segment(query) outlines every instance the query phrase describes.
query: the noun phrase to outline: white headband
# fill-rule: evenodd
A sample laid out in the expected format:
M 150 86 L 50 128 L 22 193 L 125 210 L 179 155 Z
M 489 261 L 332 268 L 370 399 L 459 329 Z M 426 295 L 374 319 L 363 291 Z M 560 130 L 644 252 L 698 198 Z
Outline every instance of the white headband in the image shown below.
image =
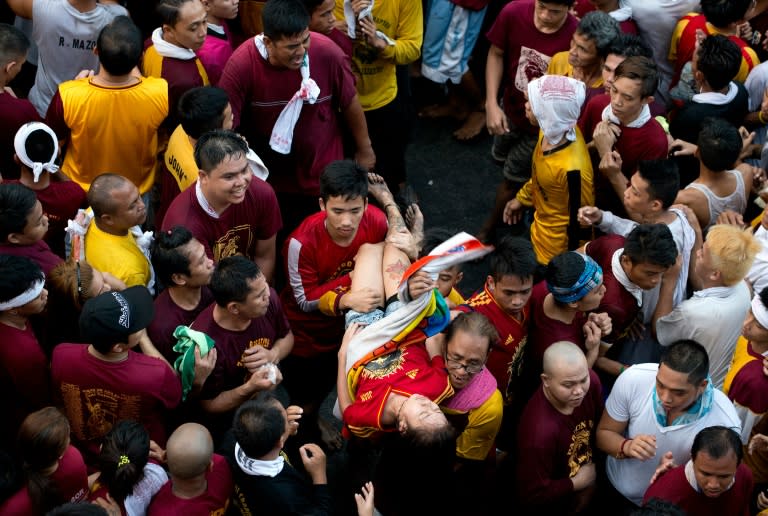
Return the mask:
M 40 176 L 43 170 L 53 173 L 57 172 L 60 168 L 54 163 L 58 155 L 58 138 L 52 129 L 44 123 L 38 122 L 30 122 L 21 126 L 15 135 L 14 142 L 15 152 L 21 162 L 32 169 L 34 178 L 34 182 L 38 182 Z M 36 130 L 42 130 L 49 134 L 53 140 L 54 144 L 53 154 L 47 162 L 35 162 L 30 159 L 26 151 L 26 141 L 29 135 Z
M 39 296 L 44 286 L 44 280 L 40 279 L 32 285 L 29 289 L 15 297 L 3 303 L 0 303 L 0 311 L 4 311 L 20 307 L 25 305 Z
M 755 294 L 752 300 L 751 305 L 751 310 L 753 315 L 760 325 L 764 328 L 768 329 L 768 311 L 760 299 L 759 295 Z

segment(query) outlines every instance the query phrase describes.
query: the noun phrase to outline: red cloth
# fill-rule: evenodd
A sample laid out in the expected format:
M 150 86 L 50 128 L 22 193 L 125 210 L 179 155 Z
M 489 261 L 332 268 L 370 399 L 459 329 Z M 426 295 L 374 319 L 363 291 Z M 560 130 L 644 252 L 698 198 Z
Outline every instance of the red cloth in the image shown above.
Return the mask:
M 372 437 L 380 432 L 395 431 L 394 427 L 384 428 L 380 419 L 388 397 L 392 393 L 408 396 L 420 394 L 429 398 L 438 404 L 453 393 L 443 359 L 439 354 L 430 360 L 425 345 L 425 336 L 421 331 L 415 330 L 405 338 L 405 342 L 393 351 L 366 364 L 357 384 L 357 389 L 351 405 L 344 411 L 345 435 L 349 432 L 362 437 Z
M 198 202 L 194 185 L 188 188 L 176 197 L 167 210 L 162 223 L 162 230 L 166 231 L 177 225 L 185 226 L 205 247 L 207 256 L 215 261 L 233 255 L 240 254 L 254 260 L 257 240 L 267 240 L 276 234 L 282 224 L 279 207 L 273 189 L 265 182 L 253 176 L 244 200 L 240 203 L 231 205 L 216 219 L 206 213 Z
M 180 307 L 171 299 L 168 289 L 162 291 L 154 301 L 155 316 L 147 329 L 148 336 L 155 346 L 171 364 L 178 355 L 172 349 L 176 342 L 173 333 L 178 325 L 190 325 L 200 313 L 215 301 L 209 287 L 205 286 L 201 290 L 201 297 L 197 306 L 191 310 L 187 310 Z
M 0 435 L 6 444 L 15 442 L 18 429 L 26 416 L 35 411 L 49 405 L 51 401 L 48 361 L 32 330 L 30 322 L 23 331 L 0 322 L 0 389 L 5 395 L 4 421 L 0 428 Z
M 327 36 L 329 38 L 340 47 L 346 56 L 351 60 L 353 53 L 353 41 L 346 33 L 341 31 L 334 27 L 331 31 Z
M 229 505 L 229 499 L 234 487 L 232 475 L 226 459 L 221 455 L 213 454 L 212 458 L 213 464 L 211 469 L 206 472 L 207 489 L 204 493 L 196 497 L 189 499 L 180 498 L 173 493 L 172 480 L 166 483 L 152 499 L 147 512 L 147 516 L 188 516 L 225 514 Z
M 216 323 L 213 318 L 214 304 L 202 311 L 190 326 L 192 329 L 203 332 L 214 340 L 217 353 L 216 367 L 206 381 L 200 394 L 200 400 L 213 399 L 222 392 L 241 386 L 250 375 L 241 362 L 245 350 L 257 346 L 271 349 L 276 341 L 286 336 L 290 328 L 277 294 L 274 289 L 270 288 L 270 297 L 268 309 L 265 315 L 252 320 L 250 325 L 243 331 L 231 331 L 223 328 Z
M 50 481 L 59 491 L 63 501 L 77 503 L 85 500 L 88 494 L 88 476 L 86 467 L 81 454 L 74 446 L 69 445 L 59 461 L 57 469 L 50 477 Z M 7 515 L 34 515 L 39 513 L 34 510 L 27 486 L 25 486 L 0 506 L 0 514 Z
M 277 154 L 268 145 L 275 121 L 302 83 L 300 71 L 274 67 L 260 55 L 252 38 L 245 41 L 234 53 L 225 66 L 219 85 L 228 94 L 234 117 L 234 125 L 244 135 L 271 172 L 269 180 L 279 192 L 319 195 L 319 178 L 327 164 L 344 157 L 340 124 L 341 113 L 351 102 L 357 93 L 349 59 L 336 44 L 324 35 L 312 32 L 311 37 L 312 43 L 309 49 L 310 75 L 321 90 L 316 104 L 304 104 L 294 131 L 291 153 L 287 155 Z
M 504 52 L 505 72 L 502 82 L 504 111 L 513 125 L 532 134 L 538 134 L 539 128 L 531 125 L 525 117 L 523 92 L 527 92 L 527 83 L 545 74 L 552 56 L 558 52 L 569 50 L 571 38 L 579 22 L 573 15 L 569 14 L 562 27 L 554 33 L 546 34 L 537 30 L 534 24 L 534 0 L 517 0 L 506 4 L 487 34 L 489 42 Z
M 338 298 L 349 289 L 351 282 L 348 273 L 354 269 L 354 258 L 363 243 L 377 243 L 384 240 L 387 230 L 386 217 L 378 208 L 368 205 L 351 244 L 345 247 L 340 246 L 333 241 L 325 228 L 325 212 L 319 212 L 305 219 L 298 228 L 294 230 L 284 244 L 282 252 L 287 276 L 286 286 L 281 294 L 283 306 L 294 333 L 294 347 L 291 354 L 302 357 L 308 357 L 338 349 L 344 332 L 344 322 L 338 307 Z
M 762 414 L 768 412 L 768 379 L 763 372 L 762 363 L 764 357 L 753 350 L 748 343 L 748 353 L 753 359 L 739 369 L 732 381 L 728 394 L 728 398 L 734 403 L 747 408 L 752 412 L 756 414 Z
M 463 8 L 474 11 L 478 11 L 488 6 L 491 0 L 451 0 L 452 3 Z
M 19 128 L 27 122 L 42 121 L 33 105 L 27 99 L 19 99 L 7 93 L 0 89 L 0 173 L 5 179 L 18 178 L 20 173 L 19 165 L 15 163 L 14 158 L 15 151 L 14 142 L 15 135 Z
M 750 499 L 752 495 L 753 483 L 752 473 L 745 464 L 740 464 L 736 472 L 734 485 L 726 492 L 715 498 L 711 498 L 702 493 L 696 492 L 685 476 L 685 463 L 674 468 L 655 481 L 647 490 L 643 500 L 644 505 L 650 498 L 658 498 L 675 504 L 681 508 L 686 514 L 700 516 L 718 516 L 727 514 L 733 516 L 748 516 L 750 512 Z
M 51 375 L 56 395 L 59 399 L 70 422 L 73 441 L 83 452 L 89 465 L 98 454 L 101 437 L 110 431 L 114 424 L 123 419 L 131 419 L 141 422 L 147 430 L 151 439 L 164 447 L 166 439 L 165 424 L 165 412 L 177 406 L 181 399 L 181 384 L 175 373 L 161 360 L 129 350 L 127 358 L 120 362 L 108 362 L 92 356 L 88 351 L 88 344 L 59 344 L 53 351 Z
M 474 311 L 485 315 L 499 332 L 499 341 L 492 345 L 486 366 L 496 379 L 499 389 L 506 399 L 517 389 L 519 380 L 522 373 L 523 358 L 526 346 L 529 320 L 530 301 L 523 310 L 523 320 L 519 321 L 505 312 L 496 302 L 486 284 L 483 290 L 469 298 L 464 305 L 460 305 L 457 309 L 466 312 Z
M 204 67 L 208 76 L 211 85 L 217 86 L 226 63 L 234 51 L 230 32 L 226 23 L 223 26 L 225 33 L 222 35 L 210 29 L 202 46 L 196 53 Z
M 593 258 L 603 269 L 603 280 L 606 291 L 601 303 L 595 312 L 607 312 L 612 322 L 612 333 L 605 340 L 617 340 L 623 336 L 640 312 L 640 308 L 635 297 L 625 289 L 613 274 L 612 265 L 612 258 L 615 251 L 623 248 L 625 239 L 618 235 L 607 235 L 589 242 L 586 254 Z
M 28 258 L 39 265 L 46 277 L 54 267 L 63 262 L 62 258 L 52 252 L 45 240 L 41 240 L 29 245 L 15 245 L 6 243 L 0 244 L 0 254 L 19 256 Z
M 520 500 L 524 506 L 535 507 L 545 514 L 569 514 L 573 500 L 573 486 L 571 479 L 582 465 L 597 461 L 595 442 L 596 427 L 603 410 L 602 388 L 598 376 L 590 369 L 590 387 L 582 403 L 569 416 L 556 410 L 544 395 L 542 388 L 538 389 L 529 401 L 522 414 L 518 434 L 518 454 L 517 465 Z

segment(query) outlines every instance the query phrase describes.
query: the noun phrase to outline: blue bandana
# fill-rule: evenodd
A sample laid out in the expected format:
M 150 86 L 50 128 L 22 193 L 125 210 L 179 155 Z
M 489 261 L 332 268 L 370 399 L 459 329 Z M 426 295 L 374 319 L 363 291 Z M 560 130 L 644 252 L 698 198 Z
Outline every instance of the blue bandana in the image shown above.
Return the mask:
M 696 421 L 700 419 L 710 412 L 713 401 L 713 394 L 714 390 L 711 379 L 708 375 L 707 379 L 708 383 L 703 393 L 693 405 L 685 412 L 679 416 L 668 425 L 667 422 L 667 414 L 660 399 L 659 400 L 655 385 L 653 391 L 653 404 L 657 422 L 663 427 L 685 425 Z
M 585 268 L 576 283 L 569 287 L 558 287 L 547 281 L 547 288 L 557 301 L 563 303 L 569 303 L 578 301 L 584 297 L 601 284 L 603 275 L 602 268 L 590 257 L 585 254 L 580 253 L 576 253 L 584 259 L 585 264 Z

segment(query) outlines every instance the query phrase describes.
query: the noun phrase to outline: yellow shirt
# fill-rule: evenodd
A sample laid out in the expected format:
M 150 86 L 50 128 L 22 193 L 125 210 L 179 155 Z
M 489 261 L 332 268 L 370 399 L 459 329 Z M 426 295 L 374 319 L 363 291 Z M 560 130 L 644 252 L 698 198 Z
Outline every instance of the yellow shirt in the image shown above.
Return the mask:
M 90 78 L 63 82 L 59 87 L 62 104 L 64 122 L 70 130 L 70 139 L 61 171 L 87 191 L 93 179 L 104 172 L 117 173 L 131 180 L 143 195 L 149 190 L 154 182 L 157 162 L 158 128 L 168 114 L 168 86 L 165 80 L 156 78 L 141 78 L 139 82 L 131 86 L 111 88 L 93 84 Z
M 124 282 L 127 286 L 142 285 L 146 286 L 151 278 L 151 273 L 149 261 L 139 248 L 130 232 L 124 236 L 118 236 L 103 232 L 96 225 L 92 220 L 85 236 L 85 257 L 89 264 L 103 272 L 108 272 Z
M 570 171 L 580 171 L 581 183 L 581 197 L 578 206 L 590 206 L 594 204 L 593 169 L 587 148 L 580 131 L 576 127 L 576 140 L 543 152 L 541 146 L 543 134 L 540 131 L 539 140 L 533 154 L 531 179 L 521 188 L 516 197 L 524 206 L 532 206 L 534 210 L 534 221 L 531 227 L 531 240 L 539 263 L 546 264 L 555 256 L 568 250 L 568 237 L 567 230 L 570 222 L 567 174 Z
M 364 110 L 373 110 L 389 104 L 397 96 L 396 66 L 412 63 L 419 58 L 423 39 L 423 20 L 422 3 L 417 0 L 386 0 L 375 2 L 372 13 L 377 29 L 395 41 L 395 45 L 389 45 L 379 53 L 362 40 L 354 40 L 352 67 L 356 76 L 359 99 Z M 340 20 L 344 20 L 343 0 L 336 0 L 335 17 Z
M 164 157 L 166 167 L 178 184 L 179 190 L 183 192 L 186 188 L 195 183 L 198 177 L 198 168 L 194 158 L 194 149 L 187 135 L 180 124 L 174 131 L 170 137 Z
M 563 51 L 555 54 L 552 58 L 547 69 L 547 74 L 564 76 L 573 78 L 573 66 L 568 63 L 568 57 L 569 51 Z M 587 89 L 598 89 L 603 88 L 603 79 L 601 74 L 591 85 L 587 85 Z
M 501 426 L 503 411 L 503 400 L 501 394 L 497 388 L 492 395 L 479 407 L 468 412 L 468 422 L 462 433 L 458 437 L 456 441 L 456 455 L 461 458 L 481 461 L 486 459 L 494 445 L 496 437 Z M 441 406 L 444 413 L 448 415 L 462 413 Z

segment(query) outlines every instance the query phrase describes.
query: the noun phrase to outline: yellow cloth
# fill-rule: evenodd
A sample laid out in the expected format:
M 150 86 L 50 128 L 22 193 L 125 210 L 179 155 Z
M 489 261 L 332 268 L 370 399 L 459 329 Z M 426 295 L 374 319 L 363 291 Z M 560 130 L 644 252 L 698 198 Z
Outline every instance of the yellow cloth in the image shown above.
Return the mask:
M 89 78 L 63 82 L 59 87 L 63 107 L 64 121 L 70 129 L 70 139 L 61 171 L 87 191 L 92 181 L 97 175 L 107 172 L 120 174 L 132 181 L 143 195 L 154 183 L 157 162 L 158 128 L 168 114 L 168 86 L 166 80 L 155 78 L 141 78 L 139 83 L 131 86 L 111 88 L 93 85 Z
M 573 78 L 573 66 L 568 63 L 568 57 L 569 51 L 563 51 L 555 54 L 552 58 L 547 69 L 547 74 L 564 76 Z M 592 89 L 603 88 L 603 79 L 601 74 L 591 85 L 586 85 L 588 89 Z
M 449 305 L 451 305 L 454 307 L 464 304 L 465 300 L 463 296 L 454 288 L 452 288 L 449 294 L 446 299 L 449 301 Z
M 733 81 L 745 82 L 752 68 L 756 67 L 760 61 L 755 51 L 750 46 L 745 46 L 741 51 L 749 55 L 752 61 L 752 67 L 742 55 L 739 70 Z M 682 34 L 691 20 L 684 17 L 678 21 L 673 32 L 668 53 L 668 60 L 674 64 L 677 60 L 677 51 Z M 729 34 L 719 31 L 710 23 L 706 21 L 706 29 L 707 35 L 714 35 L 718 34 L 729 38 Z M 692 12 L 685 15 L 687 17 L 700 15 L 700 13 Z
M 534 221 L 531 227 L 531 240 L 539 263 L 546 264 L 555 256 L 567 250 L 568 242 L 567 230 L 569 223 L 569 196 L 567 178 L 567 172 L 573 170 L 581 170 L 581 193 L 580 206 L 594 206 L 593 171 L 588 151 L 580 130 L 576 127 L 576 140 L 546 151 L 541 148 L 543 134 L 540 131 L 539 140 L 534 150 L 532 165 L 532 177 L 517 194 L 516 198 L 524 205 L 534 207 Z
M 485 460 L 493 447 L 502 422 L 503 406 L 503 397 L 497 388 L 492 395 L 479 407 L 468 412 L 468 423 L 464 430 L 458 437 L 456 441 L 456 455 L 461 458 L 480 461 Z M 446 415 L 463 413 L 444 407 L 440 407 Z
M 85 257 L 90 265 L 103 272 L 108 272 L 124 282 L 127 286 L 142 285 L 146 286 L 151 278 L 151 274 L 149 262 L 137 245 L 133 236 L 130 232 L 124 236 L 118 236 L 105 233 L 96 226 L 92 220 L 85 237 Z
M 378 52 L 361 40 L 355 40 L 352 61 L 352 68 L 356 76 L 359 99 L 364 110 L 373 110 L 389 104 L 397 96 L 396 66 L 412 63 L 419 58 L 423 39 L 423 20 L 422 3 L 417 0 L 380 0 L 375 2 L 372 15 L 378 29 L 397 43 Z M 336 0 L 335 16 L 339 20 L 344 20 L 343 0 Z
M 167 169 L 175 179 L 179 187 L 182 192 L 197 181 L 199 170 L 194 159 L 194 149 L 187 135 L 180 124 L 174 131 L 170 137 L 164 157 L 164 161 Z
M 749 341 L 742 336 L 740 336 L 737 341 L 734 351 L 729 369 L 724 380 L 722 391 L 727 395 L 733 380 L 737 373 L 748 363 L 756 359 L 749 352 Z
M 164 77 L 163 68 L 164 57 L 160 55 L 154 45 L 150 45 L 145 51 L 141 64 L 141 72 L 148 77 Z M 207 73 L 199 58 L 195 58 L 194 62 L 198 73 L 204 86 L 210 84 Z M 172 72 L 166 71 L 165 73 L 174 73 Z

